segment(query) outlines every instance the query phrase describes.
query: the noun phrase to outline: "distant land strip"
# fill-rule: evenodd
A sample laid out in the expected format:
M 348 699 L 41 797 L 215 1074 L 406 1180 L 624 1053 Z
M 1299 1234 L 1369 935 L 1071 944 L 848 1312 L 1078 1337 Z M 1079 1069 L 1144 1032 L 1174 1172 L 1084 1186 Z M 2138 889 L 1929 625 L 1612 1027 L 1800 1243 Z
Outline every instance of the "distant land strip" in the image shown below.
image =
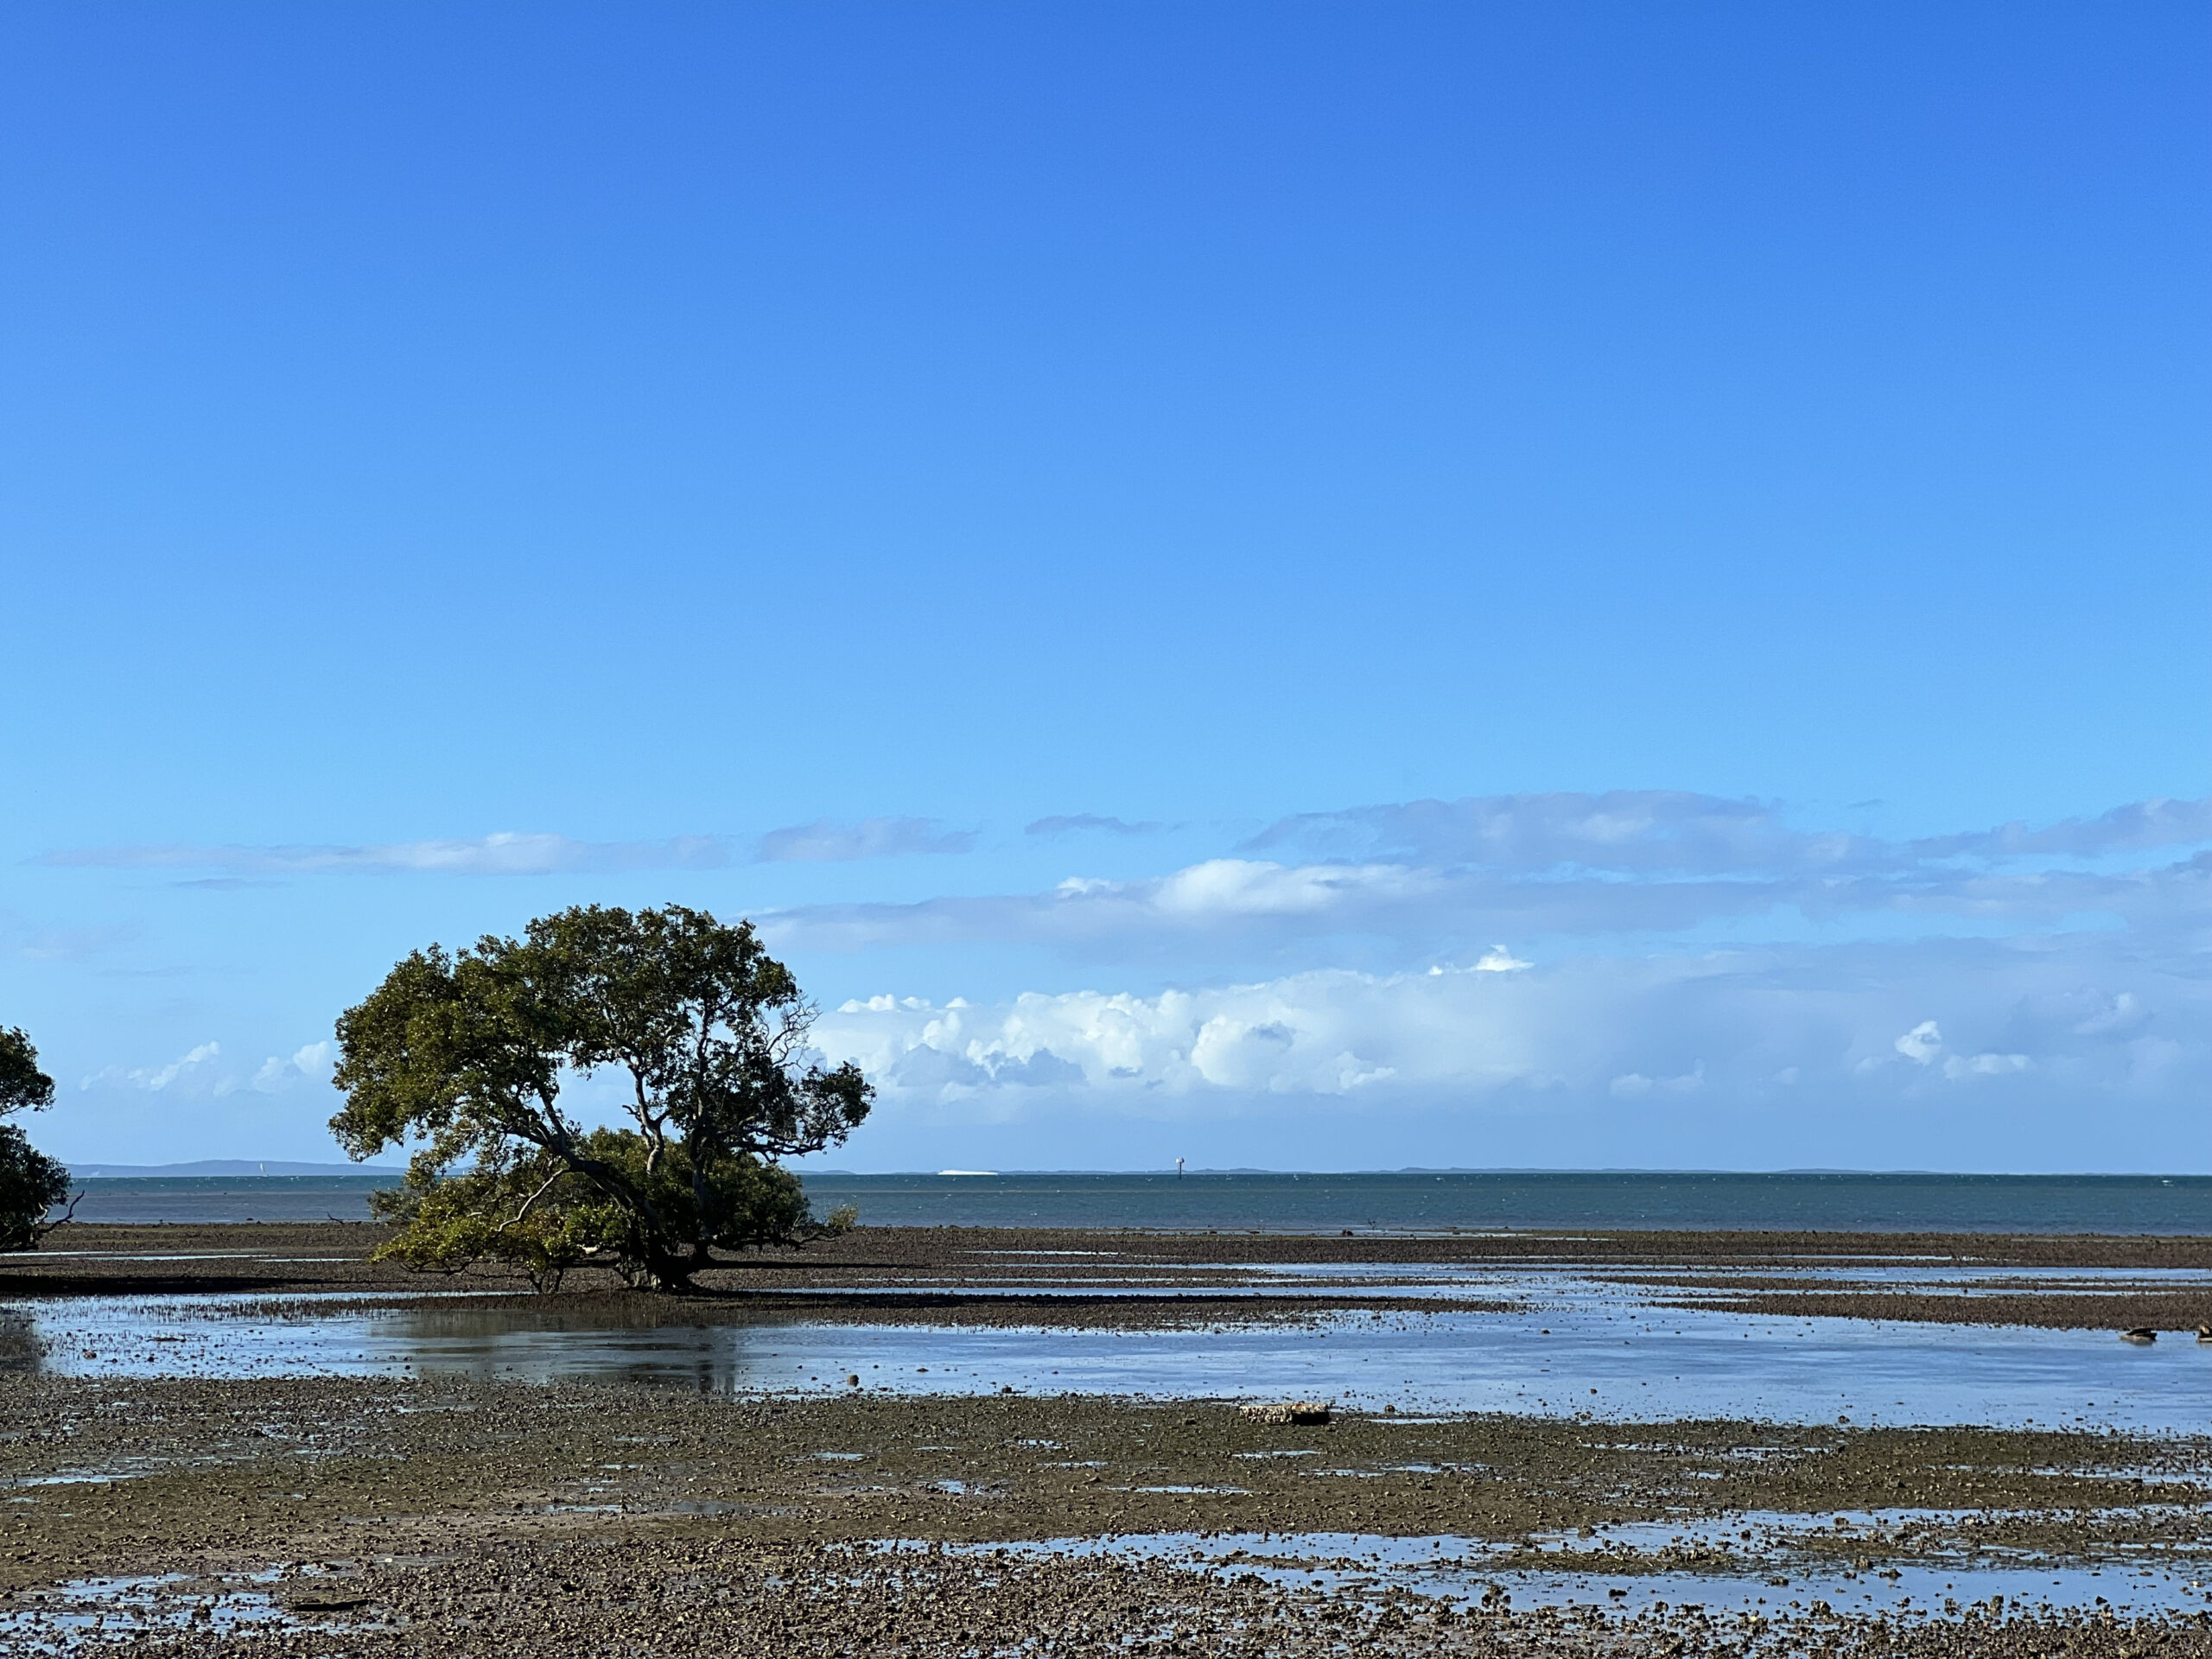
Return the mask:
M 241 1160 L 231 1159 L 151 1165 L 73 1163 L 68 1166 L 71 1177 L 77 1179 L 194 1177 L 308 1176 L 330 1178 L 359 1176 L 382 1179 L 403 1176 L 406 1171 L 397 1166 L 346 1163 Z

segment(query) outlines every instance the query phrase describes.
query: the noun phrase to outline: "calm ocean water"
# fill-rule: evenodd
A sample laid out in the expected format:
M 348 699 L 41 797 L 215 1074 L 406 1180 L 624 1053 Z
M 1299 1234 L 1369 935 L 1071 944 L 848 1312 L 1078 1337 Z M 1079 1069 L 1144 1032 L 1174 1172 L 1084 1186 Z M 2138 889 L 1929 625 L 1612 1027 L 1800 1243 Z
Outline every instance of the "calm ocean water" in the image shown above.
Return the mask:
M 818 1210 L 851 1203 L 868 1224 L 1336 1231 L 1344 1228 L 1413 1231 L 1502 1229 L 1829 1230 L 2212 1234 L 2212 1177 L 1800 1173 L 1411 1173 L 1343 1174 L 1236 1173 L 923 1175 L 809 1174 L 805 1185 Z M 367 1218 L 367 1193 L 391 1180 L 378 1175 L 87 1179 L 77 1216 L 86 1221 L 181 1223 Z

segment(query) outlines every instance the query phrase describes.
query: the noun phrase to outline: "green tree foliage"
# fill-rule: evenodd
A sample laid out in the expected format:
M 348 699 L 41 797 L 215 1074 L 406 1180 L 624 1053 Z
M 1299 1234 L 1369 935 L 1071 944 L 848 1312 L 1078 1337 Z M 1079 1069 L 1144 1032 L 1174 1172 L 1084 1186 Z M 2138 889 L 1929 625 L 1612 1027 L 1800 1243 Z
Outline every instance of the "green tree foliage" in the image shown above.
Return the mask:
M 825 1070 L 806 1041 L 816 1013 L 787 969 L 766 954 L 749 922 L 727 926 L 706 913 L 677 906 L 637 912 L 582 906 L 531 922 L 522 940 L 489 937 L 456 953 L 435 945 L 399 963 L 372 995 L 340 1017 L 338 1084 L 348 1098 L 331 1128 L 353 1157 L 416 1146 L 404 1186 L 376 1196 L 376 1211 L 400 1229 L 378 1255 L 426 1268 L 456 1270 L 486 1257 L 520 1266 L 548 1288 L 579 1262 L 612 1265 L 636 1286 L 680 1288 L 721 1249 L 805 1240 L 851 1225 L 852 1211 L 814 1218 L 797 1179 L 776 1160 L 841 1143 L 868 1113 L 874 1090 L 851 1064 Z M 587 1130 L 558 1101 L 564 1077 L 618 1077 L 626 1126 Z
M 53 1080 L 38 1068 L 36 1051 L 20 1028 L 0 1027 L 0 1249 L 13 1250 L 33 1249 L 48 1229 L 45 1216 L 68 1197 L 68 1172 L 60 1163 L 33 1147 L 21 1126 L 3 1121 L 18 1111 L 43 1109 L 53 1103 Z

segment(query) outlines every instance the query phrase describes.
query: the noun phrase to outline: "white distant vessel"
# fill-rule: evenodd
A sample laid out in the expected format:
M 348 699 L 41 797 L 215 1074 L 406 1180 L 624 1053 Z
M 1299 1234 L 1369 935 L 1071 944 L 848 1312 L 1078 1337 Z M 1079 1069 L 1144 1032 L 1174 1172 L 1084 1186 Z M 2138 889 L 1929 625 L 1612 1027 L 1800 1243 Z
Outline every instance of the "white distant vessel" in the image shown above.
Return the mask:
M 940 1177 L 995 1177 L 999 1173 L 995 1171 L 945 1169 L 937 1172 Z

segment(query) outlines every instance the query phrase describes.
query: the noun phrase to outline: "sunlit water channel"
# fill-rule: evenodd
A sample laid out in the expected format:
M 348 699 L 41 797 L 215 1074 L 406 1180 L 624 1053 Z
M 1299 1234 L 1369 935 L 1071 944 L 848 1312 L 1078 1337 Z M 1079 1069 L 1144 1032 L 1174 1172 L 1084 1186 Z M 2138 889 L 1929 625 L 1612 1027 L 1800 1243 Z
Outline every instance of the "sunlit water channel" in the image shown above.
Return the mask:
M 1232 1576 L 1248 1572 L 1274 1583 L 1340 1591 L 1401 1589 L 1465 1605 L 1593 1606 L 1615 1615 L 1699 1611 L 1712 1616 L 1753 1614 L 1770 1618 L 1816 1613 L 1955 1618 L 1963 1609 L 2019 1614 L 2104 1607 L 2122 1617 L 2212 1610 L 2212 1568 L 2202 1556 L 2082 1563 L 2032 1560 L 1898 1562 L 1872 1572 L 1783 1560 L 1713 1571 L 1611 1571 L 1588 1562 L 1595 1550 L 1565 1549 L 1557 1568 L 1505 1567 L 1506 1548 L 1454 1535 L 1400 1536 L 1340 1533 L 1217 1533 L 1144 1534 L 991 1545 L 942 1545 L 950 1553 L 1093 1555 L 1154 1560 Z M 1726 1530 L 1745 1517 L 1729 1516 L 1701 1528 L 1614 1529 L 1676 1535 Z M 886 1542 L 880 1549 L 912 1549 L 913 1544 Z

